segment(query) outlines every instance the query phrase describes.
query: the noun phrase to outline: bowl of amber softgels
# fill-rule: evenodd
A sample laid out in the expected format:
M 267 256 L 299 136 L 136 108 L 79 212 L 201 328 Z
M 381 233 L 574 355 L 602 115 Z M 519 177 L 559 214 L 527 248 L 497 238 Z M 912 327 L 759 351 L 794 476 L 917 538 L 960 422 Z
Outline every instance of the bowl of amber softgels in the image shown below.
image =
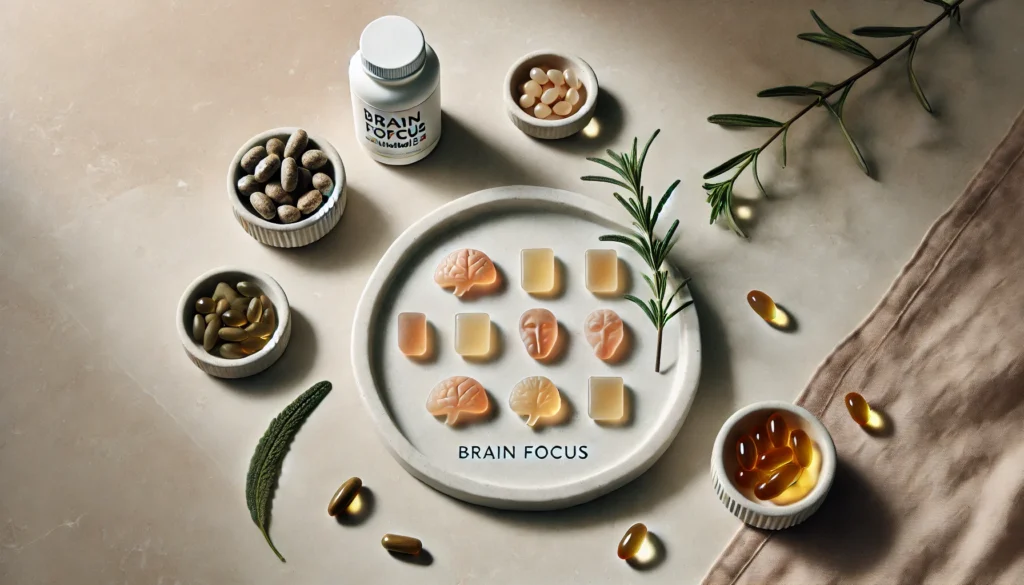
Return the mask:
M 815 513 L 824 500 L 833 482 L 836 465 L 836 452 L 831 436 L 818 419 L 802 407 L 779 401 L 768 401 L 752 404 L 737 411 L 723 424 L 714 444 L 711 462 L 711 474 L 715 491 L 721 501 L 740 520 L 757 528 L 779 530 L 799 524 Z
M 200 369 L 210 375 L 223 378 L 242 378 L 261 372 L 275 363 L 285 351 L 291 336 L 291 316 L 287 296 L 278 283 L 268 275 L 259 271 L 230 267 L 223 267 L 208 271 L 197 278 L 186 288 L 178 304 L 176 317 L 179 336 L 187 356 Z

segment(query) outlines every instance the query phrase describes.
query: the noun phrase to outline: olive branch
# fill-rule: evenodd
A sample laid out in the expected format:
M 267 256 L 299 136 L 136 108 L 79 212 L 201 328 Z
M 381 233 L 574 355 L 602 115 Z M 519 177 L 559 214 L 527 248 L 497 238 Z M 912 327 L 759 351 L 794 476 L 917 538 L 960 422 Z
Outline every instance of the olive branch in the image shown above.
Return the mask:
M 870 176 L 870 170 L 862 152 L 848 130 L 844 116 L 844 106 L 854 83 L 904 50 L 908 50 L 907 73 L 911 88 L 923 108 L 933 114 L 933 108 L 925 95 L 913 69 L 913 62 L 920 38 L 944 19 L 960 24 L 960 6 L 964 0 L 923 0 L 943 8 L 942 13 L 925 26 L 871 26 L 856 28 L 851 32 L 856 36 L 876 38 L 908 38 L 882 56 L 877 57 L 855 40 L 832 29 L 812 10 L 811 15 L 821 32 L 798 34 L 800 39 L 870 61 L 863 69 L 841 82 L 834 84 L 817 81 L 806 86 L 788 85 L 766 89 L 756 95 L 761 98 L 780 97 L 803 97 L 813 99 L 785 123 L 765 117 L 742 114 L 719 114 L 710 116 L 707 121 L 726 127 L 770 128 L 777 129 L 761 146 L 738 154 L 704 174 L 703 179 L 707 181 L 735 169 L 731 176 L 718 182 L 704 182 L 703 187 L 711 207 L 710 223 L 714 223 L 719 217 L 723 217 L 731 230 L 741 237 L 747 237 L 737 224 L 733 215 L 733 197 L 736 179 L 750 166 L 756 186 L 763 195 L 767 196 L 758 174 L 758 158 L 776 139 L 781 138 L 781 166 L 785 169 L 787 162 L 787 134 L 792 124 L 814 108 L 823 107 L 837 124 L 861 170 Z M 835 100 L 828 99 L 837 94 Z
M 643 165 L 651 145 L 660 132 L 660 128 L 654 132 L 638 157 L 638 139 L 634 138 L 631 151 L 620 153 L 607 149 L 610 160 L 592 157 L 586 159 L 608 168 L 621 178 L 592 175 L 580 177 L 585 181 L 608 183 L 626 190 L 629 197 L 624 197 L 617 192 L 612 195 L 626 210 L 632 218 L 633 233 L 627 236 L 615 234 L 599 236 L 600 241 L 618 243 L 630 247 L 642 258 L 652 272 L 652 276 L 642 275 L 654 296 L 646 302 L 632 295 L 627 294 L 623 297 L 640 307 L 657 329 L 657 342 L 655 371 L 660 372 L 663 332 L 669 321 L 694 301 L 687 301 L 672 307 L 673 301 L 688 283 L 689 279 L 683 281 L 669 295 L 668 270 L 662 269 L 675 242 L 674 237 L 680 221 L 675 219 L 662 239 L 655 235 L 656 225 L 663 209 L 680 180 L 674 181 L 668 188 L 655 205 L 653 197 L 645 196 L 642 181 Z

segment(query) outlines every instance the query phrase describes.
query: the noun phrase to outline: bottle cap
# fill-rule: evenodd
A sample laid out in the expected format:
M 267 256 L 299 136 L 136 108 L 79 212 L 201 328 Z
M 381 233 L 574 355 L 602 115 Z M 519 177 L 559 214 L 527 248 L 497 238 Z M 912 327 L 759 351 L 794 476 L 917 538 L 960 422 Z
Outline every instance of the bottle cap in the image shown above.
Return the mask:
M 369 75 L 386 80 L 398 80 L 409 76 L 421 69 L 426 59 L 426 43 L 422 31 L 415 23 L 401 16 L 390 15 L 376 19 L 364 28 L 360 38 L 360 51 L 363 68 Z

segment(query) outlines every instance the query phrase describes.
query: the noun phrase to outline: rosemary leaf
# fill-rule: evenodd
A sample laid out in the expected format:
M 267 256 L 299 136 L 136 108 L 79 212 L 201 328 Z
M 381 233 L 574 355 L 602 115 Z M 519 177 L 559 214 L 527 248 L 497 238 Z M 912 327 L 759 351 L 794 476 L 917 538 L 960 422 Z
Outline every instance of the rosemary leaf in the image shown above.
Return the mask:
M 757 167 L 758 156 L 759 155 L 755 154 L 752 161 L 752 172 L 756 185 L 763 196 L 767 197 L 767 193 L 760 180 Z
M 609 235 L 603 235 L 599 237 L 599 241 L 608 242 L 614 242 L 628 246 L 638 253 L 648 266 L 652 266 L 654 262 L 647 250 L 636 241 L 626 236 L 611 234 Z
M 801 33 L 797 35 L 799 39 L 814 43 L 819 45 L 867 59 L 874 60 L 874 56 L 858 44 L 852 44 L 845 42 L 841 39 L 826 34 L 816 33 Z
M 855 35 L 872 38 L 889 38 L 913 35 L 926 27 L 921 26 L 903 27 L 874 26 L 858 27 L 851 32 Z
M 618 166 L 603 159 L 595 157 L 587 157 L 586 160 L 602 165 L 611 170 L 620 176 L 624 180 L 629 182 L 630 178 L 624 170 Z
M 820 97 L 822 92 L 812 88 L 801 86 L 793 86 L 782 86 L 766 89 L 758 92 L 757 97 L 788 97 L 809 96 Z
M 719 114 L 708 117 L 708 122 L 728 127 L 757 127 L 778 128 L 783 126 L 782 122 L 777 121 L 769 118 L 742 114 Z
M 918 44 L 916 38 L 911 44 L 908 52 L 907 69 L 909 79 L 912 88 L 923 108 L 929 113 L 933 113 L 932 107 L 926 97 L 914 71 L 913 66 L 913 60 L 916 53 L 917 45 Z
M 656 129 L 645 145 L 638 163 L 638 168 L 642 169 L 647 155 L 650 147 L 654 140 L 660 133 L 660 129 Z
M 623 188 L 628 190 L 632 190 L 630 186 L 616 179 L 602 176 L 591 175 L 582 177 L 581 180 L 595 182 L 600 182 L 612 184 Z
M 327 380 L 314 385 L 298 397 L 273 419 L 258 444 L 251 460 L 246 483 L 246 501 L 252 520 L 260 530 L 268 544 L 281 561 L 286 561 L 270 538 L 268 533 L 271 502 L 283 460 L 294 437 L 306 419 L 331 390 L 332 386 Z
M 702 178 L 707 179 L 720 175 L 725 172 L 748 160 L 753 154 L 757 152 L 757 149 L 752 149 L 739 154 L 728 160 L 704 174 Z
M 836 111 L 832 105 L 826 102 L 825 106 L 837 122 L 859 166 L 866 175 L 870 176 L 870 172 L 865 159 L 862 153 L 854 140 L 848 131 L 840 114 Z
M 665 205 L 676 187 L 680 184 L 680 180 L 676 179 L 667 189 L 654 210 L 651 222 L 652 225 L 656 224 Z
M 781 137 L 781 164 L 782 168 L 785 168 L 787 164 L 787 141 L 789 126 L 787 125 L 783 131 Z
M 862 56 L 871 60 L 876 60 L 876 57 L 865 47 L 854 40 L 834 30 L 830 27 L 818 16 L 814 10 L 810 10 L 810 14 L 822 32 L 853 49 L 858 56 Z
M 665 320 L 666 324 L 670 320 L 677 314 L 687 307 L 693 305 L 693 299 L 682 304 L 666 316 Z
M 627 294 L 622 296 L 627 300 L 639 306 L 648 317 L 654 326 L 655 325 L 657 328 L 658 321 L 655 316 L 650 310 L 648 306 L 640 299 L 632 295 Z

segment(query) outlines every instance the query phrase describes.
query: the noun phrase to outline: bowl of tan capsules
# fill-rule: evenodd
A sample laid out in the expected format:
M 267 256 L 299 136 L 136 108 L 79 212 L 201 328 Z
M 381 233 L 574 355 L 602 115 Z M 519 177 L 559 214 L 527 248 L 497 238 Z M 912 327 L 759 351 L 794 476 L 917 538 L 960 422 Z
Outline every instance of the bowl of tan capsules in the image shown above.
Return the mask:
M 779 530 L 799 524 L 815 513 L 824 500 L 833 482 L 836 465 L 836 452 L 831 436 L 819 420 L 804 408 L 780 401 L 768 401 L 753 404 L 739 410 L 724 423 L 714 443 L 711 464 L 712 481 L 717 495 L 726 507 L 743 522 L 758 528 Z
M 227 189 L 233 212 L 238 222 L 249 235 L 265 245 L 288 248 L 304 246 L 321 239 L 336 226 L 343 214 L 347 199 L 345 170 L 339 154 L 328 141 L 295 127 L 281 127 L 260 133 L 246 141 L 234 156 L 227 173 Z
M 199 276 L 185 289 L 177 308 L 177 327 L 180 339 L 186 354 L 197 367 L 210 375 L 223 378 L 241 378 L 261 372 L 275 363 L 284 352 L 290 340 L 291 328 L 290 306 L 283 290 L 273 278 L 259 271 L 230 267 L 224 267 L 211 270 Z

